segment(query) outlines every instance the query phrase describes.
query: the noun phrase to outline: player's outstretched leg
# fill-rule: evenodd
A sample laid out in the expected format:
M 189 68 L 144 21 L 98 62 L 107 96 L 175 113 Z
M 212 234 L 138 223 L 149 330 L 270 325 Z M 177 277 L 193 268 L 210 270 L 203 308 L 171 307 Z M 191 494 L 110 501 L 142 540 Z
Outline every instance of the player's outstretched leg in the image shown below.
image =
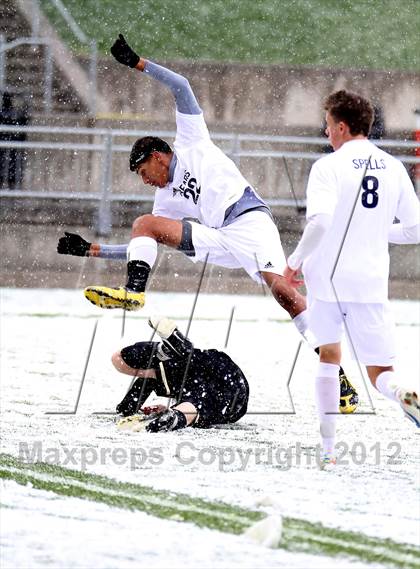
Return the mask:
M 262 276 L 269 287 L 274 297 L 277 301 L 289 314 L 293 322 L 298 330 L 305 339 L 308 325 L 307 321 L 306 298 L 295 289 L 289 285 L 283 277 L 274 273 L 261 272 Z M 358 393 L 349 380 L 344 370 L 340 366 L 339 380 L 340 378 L 340 398 L 339 409 L 341 413 L 346 414 L 352 413 L 357 409 L 359 401 Z M 318 349 L 314 350 L 319 353 Z
M 143 261 L 134 260 L 128 262 L 127 268 L 128 274 L 128 279 L 125 287 L 112 288 L 104 286 L 90 286 L 84 289 L 84 294 L 87 299 L 98 307 L 109 309 L 120 308 L 130 311 L 138 310 L 144 306 L 145 300 L 145 287 L 151 268 L 149 264 Z
M 138 217 L 134 222 L 132 228 L 132 237 L 127 250 L 129 261 L 127 265 L 127 283 L 125 287 L 112 288 L 103 286 L 89 286 L 84 290 L 85 297 L 94 304 L 102 308 L 122 308 L 126 310 L 137 310 L 143 307 L 145 302 L 145 291 L 148 278 L 157 257 L 157 244 L 160 243 L 176 249 L 180 244 L 183 234 L 183 222 L 149 214 Z
M 318 369 L 315 381 L 315 400 L 320 423 L 320 431 L 322 442 L 322 452 L 319 465 L 321 470 L 332 470 L 336 465 L 335 450 L 337 411 L 340 391 L 338 378 L 339 374 L 339 365 L 320 361 L 318 365 Z M 321 351 L 320 358 L 339 361 L 340 357 L 340 344 L 333 344 L 320 347 Z

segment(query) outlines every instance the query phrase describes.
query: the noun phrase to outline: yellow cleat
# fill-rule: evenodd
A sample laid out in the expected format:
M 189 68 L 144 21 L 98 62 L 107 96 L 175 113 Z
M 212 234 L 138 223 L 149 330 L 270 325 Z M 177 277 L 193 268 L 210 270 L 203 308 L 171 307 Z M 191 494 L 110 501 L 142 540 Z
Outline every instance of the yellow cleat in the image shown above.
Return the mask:
M 357 408 L 359 401 L 358 393 L 348 379 L 345 374 L 340 374 L 339 378 L 340 382 L 340 404 L 339 409 L 341 413 L 345 414 L 349 414 L 354 412 Z
M 126 417 L 125 417 L 117 421 L 116 425 L 117 429 L 122 430 L 134 432 L 139 432 L 145 430 L 148 421 L 148 417 L 145 414 L 142 413 Z
M 141 292 L 139 293 L 127 290 L 125 287 L 111 288 L 104 286 L 90 286 L 83 291 L 85 296 L 90 302 L 99 307 L 107 309 L 121 308 L 130 311 L 134 311 L 143 307 L 145 303 L 145 293 Z

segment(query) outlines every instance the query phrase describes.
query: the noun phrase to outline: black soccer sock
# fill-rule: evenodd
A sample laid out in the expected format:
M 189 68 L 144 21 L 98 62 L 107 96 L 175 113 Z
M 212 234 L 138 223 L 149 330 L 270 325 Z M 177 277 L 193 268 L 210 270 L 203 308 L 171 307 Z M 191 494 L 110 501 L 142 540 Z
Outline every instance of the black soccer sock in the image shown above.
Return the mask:
M 144 292 L 146 287 L 147 282 L 151 269 L 150 265 L 144 261 L 138 260 L 128 261 L 127 268 L 128 278 L 126 286 L 127 289 L 136 292 Z
M 340 365 L 339 373 L 339 377 L 343 375 L 345 375 L 345 373 L 342 367 Z M 319 347 L 318 347 L 313 350 L 319 355 L 320 352 Z
M 169 358 L 184 359 L 190 355 L 194 348 L 192 342 L 187 338 L 176 328 L 173 332 L 167 339 L 163 339 L 160 346 L 160 350 L 166 357 L 165 359 Z

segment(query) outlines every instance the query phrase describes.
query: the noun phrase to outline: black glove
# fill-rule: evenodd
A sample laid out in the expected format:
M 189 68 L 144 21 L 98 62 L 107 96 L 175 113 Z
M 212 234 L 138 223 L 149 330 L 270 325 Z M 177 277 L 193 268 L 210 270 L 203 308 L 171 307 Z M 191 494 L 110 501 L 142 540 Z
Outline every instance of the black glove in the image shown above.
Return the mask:
M 178 430 L 186 427 L 187 423 L 186 416 L 182 412 L 177 409 L 170 408 L 148 423 L 146 427 L 146 431 L 151 432 L 157 432 L 162 431 L 164 432 Z
M 139 378 L 135 380 L 130 390 L 126 394 L 122 401 L 116 406 L 116 412 L 126 417 L 138 413 L 143 404 L 147 399 L 154 389 L 153 381 L 152 378 L 142 379 Z
M 60 238 L 58 242 L 57 249 L 58 254 L 65 254 L 79 256 L 87 256 L 89 250 L 91 246 L 91 244 L 80 236 L 76 234 L 65 232 L 65 236 Z
M 176 328 L 169 338 L 163 339 L 159 344 L 156 351 L 158 359 L 162 361 L 166 361 L 170 359 L 184 359 L 188 357 L 194 349 L 193 344 Z
M 127 43 L 123 35 L 119 33 L 119 38 L 115 41 L 111 48 L 111 53 L 117 61 L 132 68 L 136 67 L 136 66 L 140 59 L 139 57 L 131 48 Z

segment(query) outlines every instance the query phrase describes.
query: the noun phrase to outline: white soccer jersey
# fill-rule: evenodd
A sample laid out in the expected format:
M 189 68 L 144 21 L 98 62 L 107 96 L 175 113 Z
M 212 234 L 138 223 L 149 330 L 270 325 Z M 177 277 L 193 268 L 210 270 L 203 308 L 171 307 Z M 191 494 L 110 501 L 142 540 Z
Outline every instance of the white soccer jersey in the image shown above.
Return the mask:
M 239 200 L 245 189 L 250 185 L 240 172 L 234 163 L 211 141 L 207 127 L 202 114 L 195 115 L 183 114 L 176 111 L 177 132 L 174 144 L 177 161 L 173 180 L 163 188 L 156 190 L 153 211 L 153 215 L 159 215 L 174 219 L 181 219 L 185 217 L 197 218 L 200 222 L 209 227 L 218 228 L 222 226 L 227 208 Z
M 316 214 L 328 214 L 332 216 L 332 222 L 315 251 L 302 264 L 309 297 L 331 302 L 336 300 L 330 279 L 333 274 L 333 283 L 339 300 L 349 302 L 384 303 L 388 296 L 389 259 L 388 244 L 388 232 L 396 216 L 406 228 L 419 224 L 420 214 L 419 203 L 412 184 L 402 163 L 367 140 L 348 141 L 337 151 L 318 160 L 313 166 L 309 177 L 307 191 L 307 219 Z

